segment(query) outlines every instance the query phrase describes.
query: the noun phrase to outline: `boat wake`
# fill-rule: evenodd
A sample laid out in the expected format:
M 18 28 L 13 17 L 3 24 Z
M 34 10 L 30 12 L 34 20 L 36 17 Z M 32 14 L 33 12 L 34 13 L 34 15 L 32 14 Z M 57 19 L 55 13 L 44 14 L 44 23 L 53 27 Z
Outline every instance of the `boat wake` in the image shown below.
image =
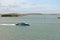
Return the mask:
M 0 24 L 1 25 L 10 25 L 14 26 L 16 24 Z

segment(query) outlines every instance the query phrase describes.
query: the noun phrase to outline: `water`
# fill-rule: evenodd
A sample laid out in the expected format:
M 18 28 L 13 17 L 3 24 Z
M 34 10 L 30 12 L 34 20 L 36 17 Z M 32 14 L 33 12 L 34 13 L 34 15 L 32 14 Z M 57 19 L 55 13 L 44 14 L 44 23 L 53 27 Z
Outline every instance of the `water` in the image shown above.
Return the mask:
M 11 23 L 15 24 L 21 22 L 25 22 L 30 24 L 32 26 L 24 26 L 26 27 L 22 26 L 11 26 L 13 25 L 9 26 L 11 25 L 5 26 L 7 25 L 3 26 L 0 25 L 0 40 L 60 40 L 60 20 L 59 18 L 58 20 L 56 15 L 33 15 L 35 16 L 31 16 L 17 17 L 6 17 L 6 18 L 4 17 L 0 17 L 0 24 L 4 24 L 2 23 L 6 24 L 4 23 L 13 24 Z

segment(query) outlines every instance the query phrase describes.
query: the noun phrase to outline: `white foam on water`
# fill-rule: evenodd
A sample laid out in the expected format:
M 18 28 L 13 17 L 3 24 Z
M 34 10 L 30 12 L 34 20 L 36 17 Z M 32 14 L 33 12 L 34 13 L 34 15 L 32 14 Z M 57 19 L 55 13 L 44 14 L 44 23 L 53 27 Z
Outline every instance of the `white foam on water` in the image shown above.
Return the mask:
M 14 26 L 16 24 L 0 24 L 1 25 L 10 25 Z

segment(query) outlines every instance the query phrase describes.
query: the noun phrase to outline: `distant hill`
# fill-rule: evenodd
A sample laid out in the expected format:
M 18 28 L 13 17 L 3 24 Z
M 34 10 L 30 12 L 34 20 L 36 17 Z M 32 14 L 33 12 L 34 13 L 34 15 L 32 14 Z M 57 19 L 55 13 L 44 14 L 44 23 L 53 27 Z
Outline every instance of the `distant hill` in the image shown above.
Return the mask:
M 36 13 L 28 13 L 24 14 L 16 13 L 7 13 L 5 14 L 0 14 L 0 17 L 17 17 L 22 16 L 33 15 L 60 15 L 60 14 L 48 14 Z
M 40 13 L 28 13 L 26 14 L 21 14 L 24 15 L 44 15 Z
M 0 16 L 3 17 L 15 17 L 22 16 L 20 14 L 16 13 L 10 13 L 6 14 L 1 14 Z

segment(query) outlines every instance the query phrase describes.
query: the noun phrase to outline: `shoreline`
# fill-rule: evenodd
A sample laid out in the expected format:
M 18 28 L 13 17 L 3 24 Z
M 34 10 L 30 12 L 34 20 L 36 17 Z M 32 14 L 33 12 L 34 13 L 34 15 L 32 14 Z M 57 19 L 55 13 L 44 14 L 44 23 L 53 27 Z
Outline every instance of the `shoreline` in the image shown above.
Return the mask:
M 60 15 L 60 14 L 48 14 L 36 13 L 28 13 L 24 14 L 16 13 L 8 13 L 6 14 L 0 14 L 0 17 L 17 17 L 22 16 L 33 15 Z

